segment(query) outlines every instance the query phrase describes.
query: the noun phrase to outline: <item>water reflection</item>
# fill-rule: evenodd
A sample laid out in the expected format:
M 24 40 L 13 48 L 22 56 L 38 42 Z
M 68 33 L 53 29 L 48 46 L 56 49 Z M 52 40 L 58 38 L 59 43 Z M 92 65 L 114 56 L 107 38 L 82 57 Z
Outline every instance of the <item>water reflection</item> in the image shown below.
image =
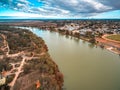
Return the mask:
M 82 40 L 82 43 L 85 44 L 87 42 L 84 40 Z
M 91 48 L 94 48 L 95 46 L 95 44 L 91 43 L 90 43 L 87 45 Z
M 58 65 L 60 69 L 63 73 L 65 77 L 64 78 L 65 83 L 64 81 L 65 88 L 67 88 L 67 90 L 120 90 L 120 57 L 118 57 L 118 55 L 112 53 L 106 50 L 101 50 L 101 48 L 97 47 L 98 48 L 94 48 L 95 46 L 85 41 L 76 39 L 76 38 L 70 36 L 66 36 L 58 33 L 55 33 L 47 31 L 42 31 L 41 33 L 41 30 L 36 29 L 32 31 L 32 32 L 41 37 L 44 39 L 49 49 L 49 52 L 51 56 L 55 61 Z
M 77 43 L 79 43 L 79 40 L 81 39 L 74 37 L 74 41 Z
M 69 40 L 69 35 L 65 35 L 67 39 L 68 38 Z

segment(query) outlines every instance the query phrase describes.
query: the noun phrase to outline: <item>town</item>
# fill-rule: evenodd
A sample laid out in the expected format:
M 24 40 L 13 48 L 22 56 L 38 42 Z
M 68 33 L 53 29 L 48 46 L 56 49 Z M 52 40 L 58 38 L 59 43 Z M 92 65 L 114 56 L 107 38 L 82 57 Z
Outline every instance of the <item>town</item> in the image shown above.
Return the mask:
M 40 28 L 38 29 L 47 30 L 54 31 L 60 33 L 64 35 L 68 35 L 73 37 L 77 37 L 76 38 L 84 40 L 101 47 L 102 48 L 104 48 L 110 51 L 119 55 L 120 55 L 120 21 L 118 20 L 111 19 L 105 20 L 93 20 L 95 19 L 91 20 L 81 20 L 77 19 L 79 20 L 38 20 L 30 22 L 24 22 L 8 23 L 4 23 L 4 25 L 14 26 L 31 27 Z
M 100 47 L 105 48 L 117 54 L 120 54 L 120 21 L 108 20 L 87 20 L 89 21 L 85 20 L 80 21 L 74 20 L 76 21 L 64 23 L 64 25 L 63 26 L 59 26 L 59 28 L 56 28 L 57 31 L 64 34 L 69 35 L 85 40 L 100 46 Z

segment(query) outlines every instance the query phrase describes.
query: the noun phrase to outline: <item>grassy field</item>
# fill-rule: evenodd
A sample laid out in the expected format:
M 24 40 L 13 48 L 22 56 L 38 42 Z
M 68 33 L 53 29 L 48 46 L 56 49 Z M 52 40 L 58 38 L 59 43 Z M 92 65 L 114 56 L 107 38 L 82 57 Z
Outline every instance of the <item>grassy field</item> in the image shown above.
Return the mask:
M 120 34 L 116 35 L 112 35 L 107 37 L 106 38 L 117 41 L 120 41 Z

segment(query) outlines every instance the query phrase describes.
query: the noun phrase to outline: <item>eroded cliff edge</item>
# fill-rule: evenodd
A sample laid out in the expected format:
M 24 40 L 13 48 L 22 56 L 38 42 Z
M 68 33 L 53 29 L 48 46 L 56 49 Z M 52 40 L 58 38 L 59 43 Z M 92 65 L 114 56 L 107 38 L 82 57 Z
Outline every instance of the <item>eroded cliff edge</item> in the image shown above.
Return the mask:
M 0 26 L 0 43 L 1 41 L 0 48 L 0 63 L 1 75 L 5 74 L 4 75 L 5 79 L 6 77 L 6 85 L 10 86 L 10 89 L 13 90 L 60 90 L 62 89 L 63 81 L 63 76 L 61 72 L 59 71 L 58 67 L 55 62 L 51 59 L 49 53 L 48 54 L 48 49 L 45 43 L 42 39 L 43 38 L 38 37 L 34 34 L 31 32 L 27 30 L 13 28 L 6 26 Z M 6 90 L 4 86 L 2 90 Z

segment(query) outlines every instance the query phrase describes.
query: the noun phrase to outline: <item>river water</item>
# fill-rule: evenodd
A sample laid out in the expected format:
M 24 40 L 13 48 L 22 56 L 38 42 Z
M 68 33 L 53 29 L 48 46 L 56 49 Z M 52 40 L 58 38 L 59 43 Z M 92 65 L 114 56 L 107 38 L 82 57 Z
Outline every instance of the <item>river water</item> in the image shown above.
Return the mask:
M 44 31 L 41 30 L 36 28 L 29 28 L 30 30 L 38 36 L 43 38 L 49 49 L 49 52 L 52 58 L 58 65 L 60 70 L 64 75 L 64 86 L 65 90 L 120 90 L 120 56 L 106 50 L 99 47 L 97 47 L 85 41 L 69 36 L 62 35 L 56 32 Z

